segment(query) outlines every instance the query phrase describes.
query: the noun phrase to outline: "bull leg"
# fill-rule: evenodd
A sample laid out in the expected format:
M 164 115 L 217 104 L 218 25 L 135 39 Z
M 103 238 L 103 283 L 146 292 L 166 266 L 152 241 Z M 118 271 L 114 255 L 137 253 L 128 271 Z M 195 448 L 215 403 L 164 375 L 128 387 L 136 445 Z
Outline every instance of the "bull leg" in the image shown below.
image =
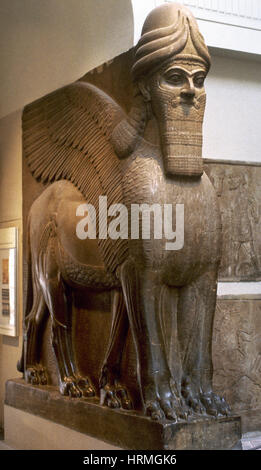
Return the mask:
M 42 331 L 42 327 L 47 311 L 46 305 L 43 297 L 41 293 L 38 293 L 31 311 L 25 319 L 25 330 L 23 348 L 23 359 L 24 363 L 23 367 L 25 380 L 34 385 L 47 385 L 47 377 L 45 368 L 39 363 L 39 359 L 40 353 L 39 346 L 41 343 Z
M 109 342 L 106 353 L 101 373 L 100 382 L 100 390 L 101 404 L 113 408 L 121 407 L 125 409 L 131 409 L 132 405 L 127 392 L 120 382 L 121 362 L 128 331 L 129 325 L 127 313 L 123 295 L 121 290 L 114 290 L 112 301 L 112 322 Z
M 179 296 L 179 290 L 180 289 L 164 285 L 161 290 L 160 314 L 161 322 L 161 327 L 163 334 L 164 345 L 169 365 L 173 380 L 173 385 L 175 389 L 177 397 L 185 417 L 187 418 L 193 414 L 192 409 L 188 407 L 181 393 L 181 389 L 182 369 L 180 355 L 180 348 L 178 338 L 177 315 Z
M 213 325 L 216 302 L 217 274 L 215 269 L 204 274 L 190 285 L 182 288 L 178 306 L 178 323 L 183 371 L 182 392 L 187 404 L 193 408 L 195 412 L 211 414 L 215 416 L 228 414 L 229 408 L 225 401 L 214 393 L 212 389 L 213 366 L 212 363 L 212 341 Z
M 93 396 L 95 392 L 88 378 L 83 378 L 76 373 L 76 368 L 72 345 L 72 332 L 71 321 L 72 301 L 70 292 L 63 280 L 56 261 L 55 252 L 52 248 L 51 242 L 47 248 L 41 283 L 46 303 L 50 312 L 52 323 L 52 345 L 56 360 L 58 373 L 59 387 L 61 394 L 73 397 L 88 396 Z
M 159 311 L 160 301 L 160 291 L 161 285 L 154 273 L 145 271 L 139 272 L 132 260 L 128 260 L 121 265 L 120 274 L 120 278 L 135 346 L 136 350 L 138 366 L 139 382 L 145 413 L 153 419 L 157 420 L 166 418 L 175 421 L 180 417 L 185 418 L 179 403 L 178 398 L 171 386 L 171 376 L 165 352 L 163 340 L 161 332 Z

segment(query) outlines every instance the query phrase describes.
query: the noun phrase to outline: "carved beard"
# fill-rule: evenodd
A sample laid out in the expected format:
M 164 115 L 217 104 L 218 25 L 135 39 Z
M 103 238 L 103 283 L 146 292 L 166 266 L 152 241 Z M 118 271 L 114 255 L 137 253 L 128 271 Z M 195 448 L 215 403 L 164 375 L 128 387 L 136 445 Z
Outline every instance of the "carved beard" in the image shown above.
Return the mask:
M 202 142 L 202 129 L 206 100 L 206 94 L 202 93 L 198 99 L 195 98 L 190 104 L 181 103 L 179 97 L 173 99 L 173 95 L 164 90 L 156 88 L 152 108 L 158 123 L 165 174 L 170 175 L 199 176 L 203 175 Z

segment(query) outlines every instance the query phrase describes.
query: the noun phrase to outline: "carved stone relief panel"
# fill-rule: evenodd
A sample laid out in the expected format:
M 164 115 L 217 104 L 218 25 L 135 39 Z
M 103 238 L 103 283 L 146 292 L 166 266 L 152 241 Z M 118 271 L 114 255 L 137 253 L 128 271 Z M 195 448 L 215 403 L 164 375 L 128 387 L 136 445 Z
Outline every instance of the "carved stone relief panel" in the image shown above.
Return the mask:
M 260 426 L 261 410 L 261 296 L 259 300 L 225 300 L 219 299 L 217 304 L 214 329 L 213 350 L 214 380 L 214 388 L 226 398 L 230 404 L 234 412 L 242 415 L 243 431 L 250 431 L 258 428 L 258 419 Z
M 260 235 L 261 225 L 261 166 L 257 165 L 225 163 L 208 163 L 204 167 L 215 188 L 218 196 L 221 213 L 223 237 L 222 260 L 219 273 L 219 280 L 226 281 L 240 281 L 261 280 L 261 239 Z

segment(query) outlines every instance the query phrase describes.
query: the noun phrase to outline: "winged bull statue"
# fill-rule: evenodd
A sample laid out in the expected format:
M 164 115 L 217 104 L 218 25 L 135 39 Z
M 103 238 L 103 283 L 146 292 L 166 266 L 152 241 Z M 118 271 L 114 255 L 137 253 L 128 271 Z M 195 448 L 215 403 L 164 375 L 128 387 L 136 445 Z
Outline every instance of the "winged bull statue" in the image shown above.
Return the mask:
M 80 375 L 75 361 L 71 327 L 73 297 L 81 288 L 87 296 L 95 296 L 97 291 L 111 290 L 112 325 L 100 378 L 100 398 L 103 405 L 131 409 L 132 403 L 127 389 L 121 381 L 121 361 L 127 333 L 131 329 L 137 360 L 138 381 L 144 412 L 153 419 L 181 420 L 199 413 L 216 416 L 229 414 L 229 405 L 213 391 L 212 341 L 213 321 L 216 302 L 217 276 L 221 253 L 221 224 L 217 198 L 213 187 L 203 170 L 202 147 L 202 128 L 206 98 L 204 82 L 210 67 L 210 56 L 195 19 L 188 9 L 178 4 L 166 3 L 151 12 L 145 21 L 141 37 L 136 47 L 132 73 L 134 92 L 132 108 L 128 114 L 108 95 L 93 85 L 79 81 L 38 100 L 25 108 L 23 116 L 24 154 L 33 176 L 48 186 L 31 206 L 28 222 L 28 282 L 23 353 L 18 367 L 28 382 L 43 385 L 47 383 L 47 375 L 39 356 L 39 346 L 44 319 L 50 315 L 52 328 L 52 347 L 56 359 L 60 393 L 73 397 L 89 397 L 95 394 L 91 379 Z M 119 238 L 115 240 L 107 237 L 82 240 L 77 237 L 75 228 L 79 220 L 76 215 L 77 207 L 87 202 L 97 210 L 100 195 L 107 197 L 108 205 L 123 204 L 128 208 L 133 204 L 172 204 L 174 217 L 176 204 L 184 204 L 184 246 L 180 250 L 165 251 L 166 238 L 156 239 L 151 235 L 148 239 Z M 167 326 L 171 317 L 175 345 L 169 358 L 170 343 Z

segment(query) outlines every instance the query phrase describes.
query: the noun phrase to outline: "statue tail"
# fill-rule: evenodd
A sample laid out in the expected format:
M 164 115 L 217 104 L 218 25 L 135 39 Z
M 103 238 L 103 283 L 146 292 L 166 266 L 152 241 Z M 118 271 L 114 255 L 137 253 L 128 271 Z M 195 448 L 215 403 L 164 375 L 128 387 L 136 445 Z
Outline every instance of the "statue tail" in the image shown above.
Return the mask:
M 27 317 L 30 313 L 32 309 L 33 303 L 33 292 L 32 269 L 32 257 L 31 253 L 30 234 L 30 216 L 29 218 L 27 228 L 27 250 L 26 248 L 27 256 L 27 279 L 26 302 L 25 311 L 24 315 L 23 328 L 24 335 L 23 336 L 23 342 L 21 358 L 17 361 L 17 371 L 24 373 L 25 351 L 25 343 L 26 339 L 25 335 L 26 331 L 26 327 L 25 322 Z

